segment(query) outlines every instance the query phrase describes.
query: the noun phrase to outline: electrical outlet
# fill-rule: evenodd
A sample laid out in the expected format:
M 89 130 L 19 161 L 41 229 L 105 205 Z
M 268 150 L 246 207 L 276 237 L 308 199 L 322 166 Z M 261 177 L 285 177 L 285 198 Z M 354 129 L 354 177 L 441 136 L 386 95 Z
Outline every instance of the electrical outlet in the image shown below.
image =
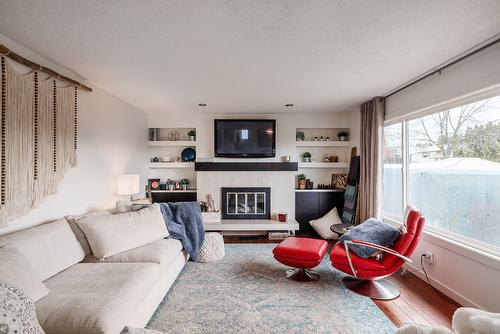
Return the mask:
M 434 253 L 432 251 L 428 250 L 422 255 L 423 257 L 423 262 L 428 265 L 432 265 L 434 262 Z

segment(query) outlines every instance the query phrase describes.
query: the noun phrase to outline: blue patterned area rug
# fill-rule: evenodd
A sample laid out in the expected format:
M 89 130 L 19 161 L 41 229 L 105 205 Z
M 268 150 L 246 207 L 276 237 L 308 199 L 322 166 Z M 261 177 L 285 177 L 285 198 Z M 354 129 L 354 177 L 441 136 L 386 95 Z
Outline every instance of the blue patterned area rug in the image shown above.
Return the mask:
M 329 333 L 382 334 L 395 332 L 395 327 L 370 299 L 355 294 L 344 287 L 341 281 L 343 274 L 331 267 L 328 254 L 316 269 L 322 277 L 316 282 L 299 283 L 286 279 L 284 272 L 288 268 L 276 261 L 272 255 L 273 244 L 228 244 L 226 248 L 226 257 L 218 262 L 208 264 L 188 262 L 182 272 L 153 316 L 147 328 L 159 330 L 168 333 Z

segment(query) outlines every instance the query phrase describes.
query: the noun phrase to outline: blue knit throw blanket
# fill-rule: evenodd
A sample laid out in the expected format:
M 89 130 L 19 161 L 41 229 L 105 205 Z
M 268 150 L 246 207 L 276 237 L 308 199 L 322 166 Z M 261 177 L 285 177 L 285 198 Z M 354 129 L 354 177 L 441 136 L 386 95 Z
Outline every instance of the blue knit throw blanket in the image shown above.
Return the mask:
M 197 260 L 205 236 L 205 232 L 202 220 L 201 212 L 199 204 L 196 202 L 182 202 L 172 203 L 160 203 L 161 211 L 168 230 L 171 237 L 178 240 L 182 243 L 184 249 L 190 256 L 193 261 Z

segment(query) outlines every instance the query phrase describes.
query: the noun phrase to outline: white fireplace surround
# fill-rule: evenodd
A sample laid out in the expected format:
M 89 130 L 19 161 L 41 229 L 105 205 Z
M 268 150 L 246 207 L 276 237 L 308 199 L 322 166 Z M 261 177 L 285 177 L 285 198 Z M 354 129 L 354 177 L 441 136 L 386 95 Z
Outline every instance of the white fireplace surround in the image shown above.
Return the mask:
M 248 187 L 269 187 L 271 191 L 270 202 L 270 219 L 276 219 L 277 212 L 286 212 L 289 219 L 295 219 L 295 176 L 296 172 L 226 172 L 199 172 L 197 174 L 197 185 L 198 197 L 202 198 L 209 194 L 213 196 L 216 206 L 222 209 L 222 188 L 231 187 L 245 188 Z

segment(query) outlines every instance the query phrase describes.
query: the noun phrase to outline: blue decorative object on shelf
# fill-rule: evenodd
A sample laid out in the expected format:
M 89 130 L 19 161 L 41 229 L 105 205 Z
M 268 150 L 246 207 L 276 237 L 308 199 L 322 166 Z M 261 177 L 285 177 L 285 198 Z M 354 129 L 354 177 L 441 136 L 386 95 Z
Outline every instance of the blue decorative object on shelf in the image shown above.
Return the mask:
M 183 150 L 181 154 L 182 161 L 187 162 L 191 162 L 195 161 L 196 155 L 196 153 L 194 149 L 192 148 L 187 148 Z

